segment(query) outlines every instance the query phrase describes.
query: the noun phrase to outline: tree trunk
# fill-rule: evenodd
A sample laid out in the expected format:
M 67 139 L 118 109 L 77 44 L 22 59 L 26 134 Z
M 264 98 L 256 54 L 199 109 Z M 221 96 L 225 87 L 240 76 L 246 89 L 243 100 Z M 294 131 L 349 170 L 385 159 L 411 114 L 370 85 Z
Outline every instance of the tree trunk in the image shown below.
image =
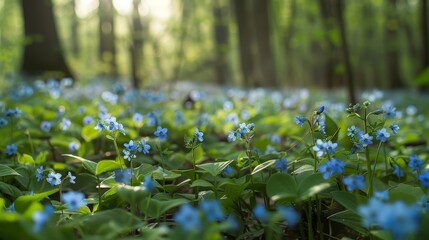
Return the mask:
M 250 1 L 244 0 L 233 0 L 233 6 L 238 29 L 239 49 L 240 60 L 241 70 L 243 81 L 244 86 L 249 87 L 255 87 L 259 85 L 256 80 L 257 76 L 254 62 L 254 52 L 253 47 L 254 37 L 253 39 L 251 20 L 248 11 Z
M 118 74 L 117 68 L 116 55 L 115 39 L 115 35 L 114 28 L 115 30 L 114 20 L 115 12 L 112 0 L 99 0 L 99 7 L 98 11 L 99 15 L 99 60 L 106 66 L 103 66 L 102 74 L 108 75 L 113 78 L 116 78 Z
M 288 25 L 283 36 L 284 52 L 284 56 L 286 60 L 286 69 L 287 81 L 289 85 L 295 86 L 295 81 L 294 58 L 294 53 L 292 44 L 292 40 L 296 30 L 295 24 L 296 20 L 297 4 L 296 0 L 291 0 L 290 3 L 290 9 L 291 13 L 289 18 Z
M 346 33 L 345 25 L 343 17 L 343 0 L 331 0 L 333 4 L 332 5 L 334 9 L 335 17 L 338 27 L 340 33 L 341 47 L 341 53 L 342 63 L 344 66 L 344 78 L 347 90 L 349 103 L 354 104 L 356 103 L 356 99 L 354 85 L 352 69 L 349 57 L 349 53 L 347 40 Z
M 185 55 L 185 45 L 188 34 L 188 28 L 191 10 L 192 4 L 191 0 L 182 0 L 181 24 L 179 40 L 178 41 L 179 45 L 177 49 L 176 57 L 176 61 L 175 65 L 173 69 L 173 75 L 171 81 L 176 81 L 180 78 L 180 74 L 182 69 L 183 64 Z
M 50 77 L 74 77 L 66 63 L 60 44 L 55 21 L 52 3 L 48 0 L 22 0 L 22 7 L 25 37 L 32 41 L 24 47 L 21 68 L 22 73 L 29 76 L 38 76 L 45 73 L 48 73 Z
M 226 14 L 226 7 L 221 0 L 215 0 L 213 3 L 214 27 L 214 35 L 216 55 L 215 65 L 214 70 L 215 70 L 216 82 L 221 85 L 224 85 L 229 82 L 231 75 L 230 71 L 230 67 L 228 63 L 229 43 L 229 37 L 228 20 Z
M 140 88 L 142 80 L 141 73 L 140 69 L 143 67 L 142 63 L 143 59 L 143 55 L 144 33 L 144 28 L 141 17 L 138 10 L 140 5 L 142 4 L 142 0 L 133 0 L 132 26 L 131 32 L 132 38 L 132 43 L 130 47 L 131 67 L 131 71 L 132 87 L 136 89 Z
M 387 74 L 389 85 L 387 86 L 391 89 L 399 89 L 405 87 L 401 79 L 400 67 L 399 58 L 399 53 L 397 45 L 398 43 L 398 36 L 397 38 L 399 25 L 397 14 L 397 5 L 396 7 L 397 0 L 387 0 L 387 12 L 388 14 L 386 22 L 385 42 L 386 52 Z
M 70 15 L 71 21 L 70 31 L 71 33 L 71 51 L 74 56 L 78 56 L 79 54 L 80 49 L 79 40 L 79 35 L 78 31 L 79 23 L 76 13 L 76 8 L 75 3 L 76 5 L 76 0 L 70 0 L 70 5 L 71 17 Z
M 428 23 L 429 25 L 428 11 L 429 11 L 428 7 L 427 0 L 421 0 L 421 22 L 422 52 L 422 68 L 424 69 L 428 67 L 429 67 L 429 28 Z
M 260 68 L 261 74 L 260 85 L 268 87 L 277 87 L 276 70 L 276 64 L 275 57 L 272 50 L 271 39 L 271 27 L 270 21 L 271 11 L 270 13 L 271 5 L 271 0 L 254 0 L 253 5 L 254 27 L 257 46 L 258 53 L 258 57 L 256 59 Z

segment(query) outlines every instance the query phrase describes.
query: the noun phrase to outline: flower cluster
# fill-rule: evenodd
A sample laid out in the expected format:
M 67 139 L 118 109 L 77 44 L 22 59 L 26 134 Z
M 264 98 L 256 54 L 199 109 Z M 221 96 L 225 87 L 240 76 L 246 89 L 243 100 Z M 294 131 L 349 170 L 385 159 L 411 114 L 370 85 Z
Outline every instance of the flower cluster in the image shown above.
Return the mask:
M 321 139 L 317 139 L 316 142 L 315 146 L 313 146 L 313 149 L 318 157 L 322 157 L 326 155 L 331 155 L 335 153 L 338 145 L 337 143 L 332 143 L 331 141 L 325 142 L 324 143 Z
M 117 131 L 123 134 L 124 135 L 126 134 L 124 129 L 123 125 L 117 122 L 115 117 L 108 117 L 103 120 L 105 121 L 98 120 L 96 125 L 94 129 L 101 131 L 107 130 L 110 132 L 115 132 Z
M 68 179 L 71 184 L 75 184 L 75 182 L 76 176 L 73 176 L 71 172 L 68 172 L 67 176 L 62 180 L 61 179 L 62 175 L 61 173 L 57 173 L 53 171 L 50 171 L 47 176 L 46 179 L 46 180 L 51 186 L 55 186 L 59 185 L 63 182 Z M 36 178 L 38 182 L 42 180 L 43 179 L 44 167 L 45 166 L 40 166 L 40 167 L 36 169 Z
M 323 174 L 323 178 L 325 179 L 329 179 L 332 176 L 336 174 L 340 174 L 343 173 L 345 165 L 347 165 L 345 163 L 337 159 L 333 158 L 331 158 L 331 159 L 318 167 L 318 170 Z
M 252 123 L 248 124 L 244 123 L 242 123 L 238 126 L 240 127 L 234 131 L 232 130 L 229 131 L 228 140 L 229 142 L 233 142 L 239 139 L 244 139 L 247 135 L 252 133 L 254 131 L 255 125 Z
M 277 213 L 279 213 L 282 220 L 286 222 L 290 227 L 294 227 L 299 223 L 300 217 L 299 213 L 291 206 L 286 207 L 284 206 L 280 205 L 276 206 Z M 253 214 L 255 218 L 264 223 L 268 222 L 271 214 L 267 211 L 264 205 L 260 203 L 258 203 L 253 210 Z

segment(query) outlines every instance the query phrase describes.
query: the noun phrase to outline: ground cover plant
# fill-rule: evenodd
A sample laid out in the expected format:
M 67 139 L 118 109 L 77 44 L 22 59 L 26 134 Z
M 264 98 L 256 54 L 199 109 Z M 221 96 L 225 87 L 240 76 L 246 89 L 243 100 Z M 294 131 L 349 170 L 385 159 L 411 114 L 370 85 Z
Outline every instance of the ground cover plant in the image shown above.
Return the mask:
M 216 89 L 180 83 L 176 88 L 136 91 L 127 90 L 119 84 L 106 88 L 96 83 L 83 87 L 72 87 L 69 79 L 59 81 L 37 81 L 33 84 L 17 84 L 5 91 L 0 103 L 0 232 L 3 239 L 130 239 L 134 238 L 149 239 L 429 239 L 428 201 L 429 171 L 427 164 L 427 141 L 429 137 L 424 101 L 405 95 L 394 98 L 377 91 L 363 93 L 358 104 L 346 106 L 340 96 L 336 98 L 304 89 L 298 91 L 280 92 L 264 90 Z

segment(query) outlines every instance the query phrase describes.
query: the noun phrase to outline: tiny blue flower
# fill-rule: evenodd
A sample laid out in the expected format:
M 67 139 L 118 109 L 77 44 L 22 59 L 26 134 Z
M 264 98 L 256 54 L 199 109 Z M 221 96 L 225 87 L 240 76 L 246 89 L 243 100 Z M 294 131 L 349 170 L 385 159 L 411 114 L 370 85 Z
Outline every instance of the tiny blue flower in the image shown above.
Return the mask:
M 369 229 L 370 228 L 378 223 L 378 215 L 383 211 L 385 204 L 384 206 L 383 202 L 376 198 L 370 198 L 367 204 L 358 207 L 358 213 L 361 215 L 362 219 L 362 225 L 367 228 Z
M 142 147 L 138 148 L 139 153 L 140 152 L 144 152 L 142 153 L 146 155 L 147 154 L 148 154 L 151 148 L 152 147 L 148 144 L 147 144 L 145 140 L 141 140 L 140 142 L 141 146 Z
M 119 183 L 123 183 L 128 185 L 129 184 L 131 183 L 131 178 L 132 176 L 131 169 L 127 169 L 129 168 L 125 169 L 118 169 L 114 171 L 115 175 L 115 181 Z
M 151 177 L 149 176 L 145 176 L 144 181 L 144 187 L 145 187 L 147 191 L 151 192 L 155 190 L 155 185 Z
M 423 171 L 419 176 L 418 174 L 418 180 L 419 178 L 422 187 L 429 187 L 429 171 L 427 170 Z
M 225 217 L 220 204 L 219 201 L 215 200 L 205 200 L 201 202 L 200 203 L 200 209 L 204 212 L 206 216 L 208 221 L 212 222 L 217 221 L 221 221 L 225 219 Z
M 239 126 L 239 128 L 238 132 L 242 134 L 246 134 L 250 132 L 250 130 L 246 124 L 245 123 L 241 123 Z
M 230 130 L 228 136 L 228 140 L 229 142 L 233 142 L 237 140 L 237 136 L 235 131 Z
M 85 125 L 89 125 L 93 124 L 94 121 L 92 117 L 90 116 L 86 116 L 85 118 L 84 116 L 83 123 Z
M 385 128 L 383 128 L 381 129 L 376 131 L 376 139 L 381 141 L 382 142 L 386 142 L 389 137 L 390 137 L 390 132 L 389 134 Z
M 344 177 L 343 182 L 346 186 L 348 191 L 350 192 L 356 189 L 362 189 L 365 187 L 364 182 L 364 177 L 362 175 L 358 175 L 354 176 Z
M 60 173 L 50 172 L 48 175 L 47 179 L 46 179 L 49 184 L 51 184 L 51 186 L 55 186 L 61 184 L 61 177 L 62 175 Z
M 97 120 L 97 123 L 95 127 L 93 128 L 99 131 L 100 132 L 104 130 L 106 130 L 106 126 L 99 120 Z
M 175 124 L 178 125 L 182 125 L 186 123 L 186 121 L 183 114 L 180 110 L 176 110 L 175 113 L 175 118 L 174 116 Z
M 223 174 L 228 177 L 232 176 L 234 174 L 234 170 L 231 166 L 227 166 L 223 171 Z
M 204 133 L 199 131 L 198 128 L 196 128 L 195 133 L 194 135 L 196 139 L 200 142 L 203 142 L 203 137 Z
M 301 128 L 303 125 L 307 120 L 308 119 L 302 116 L 297 116 L 295 119 L 296 124 L 298 124 Z
M 396 108 L 392 105 L 391 105 L 385 110 L 385 114 L 386 118 L 392 118 L 396 117 Z
M 259 221 L 264 222 L 268 222 L 269 218 L 268 212 L 266 210 L 265 206 L 263 204 L 259 203 L 258 203 L 253 210 L 253 213 L 254 215 Z
M 16 145 L 14 144 L 10 144 L 12 145 L 7 145 L 6 148 L 5 152 L 8 156 L 12 156 L 16 154 L 17 154 L 17 150 L 18 150 Z
M 0 128 L 2 128 L 6 126 L 7 126 L 8 122 L 5 118 L 0 118 Z
M 410 155 L 410 160 L 408 164 L 408 166 L 412 168 L 412 171 L 417 171 L 422 170 L 423 166 L 423 161 L 419 159 L 417 155 L 412 155 L 411 157 Z
M 65 118 L 63 118 L 61 122 L 61 129 L 64 131 L 68 130 L 71 126 L 71 121 Z
M 292 207 L 289 207 L 277 206 L 277 210 L 281 215 L 284 221 L 286 221 L 290 227 L 294 227 L 299 223 L 300 217 L 299 213 Z
M 70 142 L 68 146 L 69 150 L 72 152 L 77 152 L 75 151 L 79 150 L 80 147 L 78 143 L 74 142 Z
M 318 169 L 323 175 L 323 177 L 324 179 L 328 179 L 335 174 L 340 174 L 343 172 L 345 165 L 343 162 L 334 158 L 331 158 L 331 159 L 318 167 Z
M 41 231 L 43 227 L 48 221 L 51 216 L 54 212 L 54 208 L 50 205 L 45 205 L 43 210 L 41 211 L 35 211 L 32 215 L 32 219 L 34 222 L 34 224 L 32 230 L 35 233 L 37 233 Z
M 362 147 L 367 147 L 367 146 L 372 144 L 373 143 L 372 141 L 373 137 L 366 133 L 366 134 L 361 135 L 359 139 L 359 141 L 362 145 Z
M 21 114 L 21 110 L 18 108 L 14 108 L 16 109 L 9 109 L 5 110 L 4 115 L 6 117 L 10 119 L 11 118 L 19 118 Z
M 198 231 L 201 227 L 200 219 L 199 218 L 199 214 L 198 210 L 193 207 L 189 204 L 185 204 L 180 207 L 180 208 L 178 212 L 174 215 L 174 219 L 177 224 L 180 225 L 183 230 L 187 231 L 191 231 L 195 230 Z
M 375 191 L 374 193 L 374 197 L 378 199 L 379 200 L 383 201 L 387 201 L 389 198 L 389 191 L 387 190 L 383 191 Z
M 137 149 L 137 144 L 134 144 L 133 140 L 130 140 L 129 143 L 125 143 L 124 145 L 126 148 L 128 150 L 132 152 L 135 152 Z
M 352 138 L 357 137 L 359 138 L 361 134 L 362 136 L 363 131 L 361 130 L 357 127 L 353 125 L 352 126 L 348 128 L 348 131 L 347 136 L 351 137 Z
M 390 128 L 392 131 L 392 133 L 397 134 L 397 133 L 400 128 L 395 122 L 391 124 Z
M 313 146 L 313 150 L 315 151 L 317 156 L 320 157 L 322 157 L 325 153 L 325 144 L 321 139 L 317 139 L 316 142 L 315 146 Z
M 36 178 L 38 182 L 42 180 L 43 178 L 43 174 L 44 166 L 41 166 L 35 170 L 37 171 Z
M 275 166 L 276 170 L 280 172 L 287 173 L 288 169 L 287 162 L 288 161 L 285 158 L 279 159 L 275 161 Z
M 275 144 L 280 144 L 281 140 L 280 136 L 276 135 L 271 135 L 271 136 L 270 138 L 272 143 Z
M 136 112 L 136 113 L 133 114 L 133 121 L 136 123 L 141 123 L 143 121 L 144 117 L 141 113 Z
M 421 213 L 421 209 L 416 205 L 407 206 L 404 202 L 398 201 L 391 204 L 384 205 L 383 211 L 380 211 L 378 217 L 378 224 L 381 228 L 390 232 L 396 240 L 406 239 L 407 235 L 415 233 L 419 227 L 420 218 Z
M 162 140 L 167 138 L 167 134 L 168 130 L 167 128 L 163 128 L 160 126 L 158 126 L 156 131 L 154 133 L 155 136 L 159 138 L 159 140 Z
M 43 121 L 40 126 L 41 130 L 44 132 L 49 132 L 52 126 L 51 122 L 47 121 Z
M 75 182 L 76 176 L 73 176 L 71 172 L 70 173 L 69 171 L 67 176 L 69 177 L 69 182 L 73 184 L 75 184 Z
M 404 176 L 404 172 L 403 171 L 399 166 L 395 164 L 393 167 L 394 169 L 393 174 L 399 177 L 400 178 Z
M 83 193 L 79 192 L 69 191 L 71 192 L 64 193 L 62 196 L 62 200 L 66 205 L 70 211 L 75 211 L 87 205 L 87 202 L 85 201 L 85 197 Z
M 319 107 L 316 111 L 317 116 L 318 115 L 322 114 L 325 110 L 325 106 L 323 106 Z

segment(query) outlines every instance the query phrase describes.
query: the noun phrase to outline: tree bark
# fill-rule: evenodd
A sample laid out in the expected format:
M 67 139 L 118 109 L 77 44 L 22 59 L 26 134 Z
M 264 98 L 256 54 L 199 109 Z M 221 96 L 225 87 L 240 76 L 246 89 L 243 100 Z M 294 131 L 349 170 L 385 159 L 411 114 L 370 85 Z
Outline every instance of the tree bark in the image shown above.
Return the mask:
M 142 4 L 142 0 L 133 0 L 132 24 L 131 34 L 132 36 L 132 42 L 130 47 L 131 67 L 131 71 L 132 87 L 136 89 L 140 88 L 142 80 L 141 73 L 140 69 L 142 68 L 143 57 L 144 35 L 144 28 L 141 17 L 138 10 L 140 5 Z
M 115 22 L 114 20 L 115 12 L 112 0 L 99 0 L 99 7 L 98 11 L 99 15 L 99 60 L 107 66 L 103 67 L 102 74 L 107 75 L 113 78 L 116 78 L 118 74 L 116 58 L 115 35 Z
M 271 29 L 270 18 L 271 14 L 270 10 L 271 6 L 271 0 L 254 0 L 253 3 L 254 27 L 258 53 L 258 57 L 254 60 L 257 60 L 261 73 L 260 83 L 259 84 L 266 87 L 277 87 L 276 70 L 276 64 L 275 57 L 273 53 L 271 41 Z
M 20 69 L 22 73 L 28 76 L 39 76 L 45 73 L 48 73 L 50 77 L 70 77 L 74 78 L 74 77 L 67 64 L 61 48 L 56 26 L 52 4 L 50 0 L 22 0 L 22 8 L 24 24 L 24 29 L 25 37 L 31 42 L 24 46 L 22 62 Z
M 248 11 L 250 1 L 244 0 L 233 0 L 233 6 L 238 29 L 239 51 L 241 71 L 242 75 L 243 81 L 244 86 L 249 87 L 259 87 L 258 83 L 256 80 L 257 76 L 254 62 L 254 51 L 253 47 L 254 39 L 252 32 L 251 20 Z
M 331 0 L 333 4 L 335 14 L 335 18 L 337 23 L 340 34 L 341 46 L 341 54 L 342 62 L 344 66 L 344 77 L 347 90 L 349 103 L 354 104 L 356 103 L 356 99 L 355 92 L 353 77 L 352 69 L 349 57 L 349 52 L 347 40 L 346 33 L 345 25 L 343 17 L 343 0 Z
M 215 0 L 213 3 L 214 29 L 215 51 L 215 64 L 214 69 L 216 78 L 216 82 L 221 85 L 224 85 L 229 82 L 231 75 L 230 71 L 230 67 L 228 63 L 229 43 L 229 36 L 228 21 L 226 13 L 226 7 L 222 1 L 223 0 Z
M 429 25 L 428 11 L 429 11 L 428 7 L 427 0 L 421 0 L 421 26 L 422 54 L 422 68 L 424 69 L 428 67 L 429 67 L 429 28 L 428 23 Z
M 76 8 L 75 3 L 76 5 L 76 0 L 70 0 L 70 5 L 71 17 L 70 15 L 71 21 L 70 29 L 71 35 L 71 51 L 74 56 L 78 56 L 80 51 L 79 38 L 79 33 L 78 31 L 79 27 L 79 23 L 78 18 L 76 14 Z
M 295 86 L 296 84 L 295 80 L 294 59 L 294 53 L 292 44 L 292 40 L 294 36 L 296 29 L 295 24 L 296 20 L 297 4 L 296 0 L 291 0 L 290 3 L 290 9 L 291 13 L 289 18 L 288 25 L 283 36 L 284 52 L 284 56 L 286 60 L 286 69 L 287 81 L 289 85 Z
M 397 38 L 398 33 L 399 23 L 397 15 L 397 0 L 387 0 L 387 12 L 388 14 L 386 22 L 385 31 L 386 29 L 385 36 L 386 58 L 387 69 L 386 68 L 389 85 L 387 86 L 391 89 L 399 89 L 405 87 L 401 79 L 400 65 L 399 60 L 399 52 L 397 47 L 398 37 Z

